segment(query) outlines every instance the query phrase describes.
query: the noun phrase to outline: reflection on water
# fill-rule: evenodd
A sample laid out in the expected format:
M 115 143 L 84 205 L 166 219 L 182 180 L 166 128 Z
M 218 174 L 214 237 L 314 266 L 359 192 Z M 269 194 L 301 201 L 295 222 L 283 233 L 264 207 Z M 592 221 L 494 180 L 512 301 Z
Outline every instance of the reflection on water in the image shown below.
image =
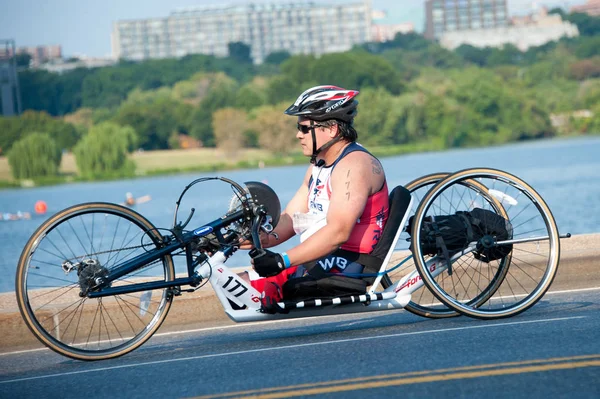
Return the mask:
M 548 204 L 554 215 L 561 233 L 571 232 L 575 234 L 596 233 L 600 224 L 600 208 L 596 206 L 600 193 L 600 138 L 591 137 L 562 140 L 540 141 L 480 149 L 466 149 L 392 157 L 382 159 L 390 187 L 406 183 L 415 178 L 432 172 L 449 172 L 471 167 L 488 167 L 500 169 L 519 176 L 539 192 Z M 49 187 L 4 190 L 0 191 L 0 213 L 31 212 L 31 220 L 0 221 L 0 238 L 2 245 L 0 256 L 0 292 L 13 291 L 15 269 L 22 249 L 33 232 L 47 217 L 69 206 L 84 202 L 124 202 L 126 193 L 131 192 L 135 198 L 148 195 L 153 199 L 133 208 L 150 220 L 157 228 L 172 228 L 176 202 L 181 192 L 198 174 L 178 175 L 93 183 L 80 183 Z M 178 220 L 186 220 L 191 208 L 195 208 L 194 216 L 188 227 L 192 229 L 220 217 L 227 210 L 233 192 L 227 183 L 211 181 L 193 186 L 181 201 Z M 252 181 L 264 181 L 273 187 L 280 197 L 283 206 L 289 201 L 301 183 L 306 165 L 237 171 L 225 171 L 218 174 L 239 182 Z M 228 261 L 228 266 L 240 266 L 249 264 L 246 252 L 241 251 Z M 48 208 L 45 216 L 35 214 L 34 207 L 37 200 L 45 201 Z M 297 238 L 280 246 L 282 251 L 298 243 Z

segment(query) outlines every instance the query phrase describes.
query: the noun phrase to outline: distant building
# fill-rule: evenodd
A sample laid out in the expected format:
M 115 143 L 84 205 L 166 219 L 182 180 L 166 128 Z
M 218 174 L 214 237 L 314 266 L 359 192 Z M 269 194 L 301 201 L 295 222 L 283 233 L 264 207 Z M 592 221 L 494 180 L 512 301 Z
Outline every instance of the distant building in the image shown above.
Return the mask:
M 425 16 L 426 16 L 424 36 L 429 39 L 440 39 L 445 33 L 464 30 L 477 30 L 504 27 L 508 25 L 507 6 L 507 0 L 427 0 L 425 4 Z
M 571 13 L 585 13 L 592 16 L 600 16 L 600 0 L 588 0 L 586 4 L 571 7 L 570 10 Z
M 481 29 L 466 30 L 449 32 L 444 33 L 440 39 L 440 43 L 444 48 L 453 49 L 463 44 L 468 44 L 477 47 L 500 47 L 509 43 L 524 51 L 531 47 L 539 46 L 551 41 L 559 40 L 562 36 L 575 37 L 579 35 L 578 27 L 571 23 L 563 21 L 559 14 L 548 14 L 547 8 L 541 8 L 537 14 L 512 18 L 510 26 Z
M 399 24 L 373 24 L 371 29 L 372 31 L 372 37 L 371 41 L 376 42 L 383 42 L 393 40 L 397 33 L 402 33 L 404 34 L 414 32 L 414 25 L 411 23 L 401 23 Z
M 27 54 L 31 56 L 31 66 L 36 67 L 46 62 L 59 59 L 62 59 L 62 47 L 59 45 L 51 45 L 47 46 L 38 46 L 20 47 L 16 48 L 16 54 Z M 6 49 L 0 49 L 0 52 L 7 52 L 7 56 L 12 56 L 15 52 L 15 50 L 11 48 Z
M 48 45 L 46 46 L 38 46 L 20 47 L 16 49 L 16 54 L 27 54 L 31 56 L 31 61 L 30 66 L 37 67 L 49 61 L 58 60 L 62 59 L 62 47 L 59 45 Z
M 44 64 L 38 68 L 59 74 L 79 68 L 92 68 L 110 66 L 116 64 L 118 61 L 112 58 L 90 57 L 75 57 L 67 60 L 61 59 L 51 61 Z
M 219 5 L 180 10 L 164 18 L 118 21 L 113 23 L 112 40 L 112 57 L 136 60 L 156 58 L 179 57 L 189 54 L 207 54 L 224 57 L 228 55 L 228 42 L 242 42 L 250 46 L 252 59 L 256 63 L 261 63 L 270 53 L 278 51 L 287 51 L 292 54 L 319 54 L 347 51 L 357 44 L 361 44 L 371 40 L 371 6 L 369 0 L 360 2 L 337 5 L 308 2 L 234 5 Z

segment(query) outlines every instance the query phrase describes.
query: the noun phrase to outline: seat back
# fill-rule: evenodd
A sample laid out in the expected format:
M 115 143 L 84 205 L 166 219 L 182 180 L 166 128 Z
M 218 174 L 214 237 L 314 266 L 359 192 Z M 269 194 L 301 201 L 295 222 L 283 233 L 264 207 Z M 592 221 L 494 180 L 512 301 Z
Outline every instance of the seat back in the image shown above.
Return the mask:
M 375 258 L 378 262 L 370 262 L 366 264 L 363 273 L 376 273 L 384 271 L 390 259 L 402 230 L 405 225 L 409 215 L 412 203 L 412 197 L 410 191 L 402 186 L 397 186 L 390 192 L 389 199 L 389 210 L 388 219 L 378 242 L 369 257 Z M 365 277 L 364 279 L 369 284 L 377 285 L 381 277 Z

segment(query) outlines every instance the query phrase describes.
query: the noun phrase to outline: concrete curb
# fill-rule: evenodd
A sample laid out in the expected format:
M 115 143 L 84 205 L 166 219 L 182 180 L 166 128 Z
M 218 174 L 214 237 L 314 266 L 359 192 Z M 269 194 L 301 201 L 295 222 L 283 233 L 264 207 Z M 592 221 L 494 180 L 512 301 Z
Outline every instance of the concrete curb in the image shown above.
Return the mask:
M 587 288 L 600 287 L 600 233 L 591 235 L 580 235 L 567 239 L 561 240 L 561 261 L 557 275 L 551 289 L 555 291 L 577 288 Z M 174 299 L 171 309 L 159 332 L 165 332 L 207 327 L 221 326 L 235 324 L 226 315 L 212 288 L 208 287 L 204 287 L 193 293 L 185 293 L 181 296 Z M 26 326 L 19 312 L 14 292 L 0 294 L 0 353 L 43 347 Z

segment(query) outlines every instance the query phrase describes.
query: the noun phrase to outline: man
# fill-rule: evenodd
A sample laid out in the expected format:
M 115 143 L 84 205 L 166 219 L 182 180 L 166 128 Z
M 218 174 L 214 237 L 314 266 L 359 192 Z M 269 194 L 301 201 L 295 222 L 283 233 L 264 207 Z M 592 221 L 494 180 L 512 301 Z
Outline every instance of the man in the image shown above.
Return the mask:
M 363 271 L 363 266 L 351 260 L 348 254 L 370 253 L 378 242 L 388 215 L 388 189 L 383 169 L 379 161 L 360 145 L 356 143 L 357 133 L 352 124 L 357 113 L 357 90 L 347 90 L 334 86 L 318 86 L 307 90 L 286 110 L 285 114 L 299 117 L 296 136 L 305 155 L 310 158 L 311 165 L 306 172 L 302 184 L 283 212 L 273 234 L 268 235 L 263 242 L 264 248 L 272 247 L 287 240 L 296 234 L 301 234 L 301 244 L 283 253 L 255 249 L 250 252 L 254 269 L 258 275 L 250 273 L 251 284 L 263 294 L 263 310 L 270 312 L 279 310 L 275 303 L 284 296 L 297 296 L 304 288 L 316 295 L 343 293 L 345 288 L 316 287 L 313 283 L 337 274 L 356 277 Z M 344 278 L 342 286 L 349 282 L 360 280 Z M 352 291 L 352 284 L 345 289 Z

